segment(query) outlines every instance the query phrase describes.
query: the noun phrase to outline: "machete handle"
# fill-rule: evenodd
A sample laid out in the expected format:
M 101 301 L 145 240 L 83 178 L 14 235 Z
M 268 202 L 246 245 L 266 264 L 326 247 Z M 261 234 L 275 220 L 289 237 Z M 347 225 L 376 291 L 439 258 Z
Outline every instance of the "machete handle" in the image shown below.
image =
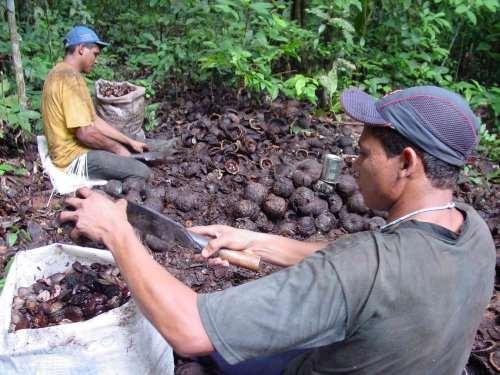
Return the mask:
M 238 251 L 226 249 L 221 249 L 213 255 L 222 259 L 227 260 L 231 264 L 237 265 L 254 271 L 259 271 L 261 257 L 252 253 L 243 251 Z M 200 251 L 208 244 L 209 238 L 203 235 L 192 232 L 188 230 L 188 234 L 193 242 L 193 246 Z
M 224 260 L 226 260 L 231 264 L 235 265 L 255 271 L 259 271 L 260 261 L 261 260 L 260 256 L 254 254 L 250 254 L 242 251 L 238 251 L 223 249 L 221 249 L 214 255 L 219 257 Z

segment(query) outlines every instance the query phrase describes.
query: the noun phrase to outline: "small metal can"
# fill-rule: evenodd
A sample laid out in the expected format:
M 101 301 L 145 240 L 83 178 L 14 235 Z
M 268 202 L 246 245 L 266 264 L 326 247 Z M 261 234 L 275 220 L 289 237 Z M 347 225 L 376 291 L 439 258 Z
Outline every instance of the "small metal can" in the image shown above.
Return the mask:
M 325 182 L 330 183 L 334 183 L 337 178 L 341 173 L 343 161 L 341 157 L 333 154 L 325 154 L 323 158 L 322 172 L 320 179 Z
M 313 186 L 313 190 L 318 192 L 324 195 L 328 196 L 334 193 L 335 189 L 333 184 L 328 183 L 321 180 L 318 180 Z

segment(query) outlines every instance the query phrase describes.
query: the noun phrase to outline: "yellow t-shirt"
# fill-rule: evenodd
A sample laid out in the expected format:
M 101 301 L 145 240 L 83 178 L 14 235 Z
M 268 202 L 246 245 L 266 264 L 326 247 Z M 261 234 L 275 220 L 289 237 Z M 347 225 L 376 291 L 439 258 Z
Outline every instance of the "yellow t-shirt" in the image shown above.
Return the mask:
M 48 143 L 49 152 L 53 163 L 63 169 L 76 158 L 89 150 L 79 143 L 75 134 L 77 128 L 90 125 L 95 121 L 96 115 L 92 100 L 83 77 L 68 64 L 61 62 L 50 71 L 44 85 L 42 97 L 42 115 L 44 130 Z

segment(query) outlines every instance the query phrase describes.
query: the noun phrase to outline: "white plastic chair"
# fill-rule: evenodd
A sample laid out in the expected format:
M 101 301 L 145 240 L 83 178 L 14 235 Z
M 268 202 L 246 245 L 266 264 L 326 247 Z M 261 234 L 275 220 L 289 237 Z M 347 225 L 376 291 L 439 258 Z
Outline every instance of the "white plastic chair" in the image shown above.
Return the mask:
M 49 176 L 53 189 L 49 202 L 49 204 L 54 192 L 62 195 L 72 193 L 82 187 L 90 187 L 108 184 L 106 180 L 94 180 L 88 178 L 87 169 L 87 157 L 86 153 L 75 159 L 69 166 L 64 169 L 59 168 L 54 165 L 49 154 L 47 141 L 45 136 L 41 135 L 37 137 L 38 151 L 44 172 Z

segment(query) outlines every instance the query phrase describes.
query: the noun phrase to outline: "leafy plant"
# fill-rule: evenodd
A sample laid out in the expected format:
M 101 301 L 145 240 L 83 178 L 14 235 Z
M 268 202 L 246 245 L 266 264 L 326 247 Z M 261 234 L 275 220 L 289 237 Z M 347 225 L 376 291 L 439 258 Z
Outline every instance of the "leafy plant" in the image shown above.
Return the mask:
M 4 286 L 5 286 L 5 279 L 9 271 L 14 258 L 13 257 L 9 259 L 3 270 L 3 275 L 4 276 L 0 277 L 0 292 L 2 291 Z
M 0 23 L 0 70 L 7 74 L 1 78 L 0 107 L 0 139 L 9 131 L 26 132 L 40 128 L 40 95 L 47 72 L 63 55 L 62 39 L 71 27 L 77 24 L 90 24 L 111 46 L 103 50 L 92 73 L 87 77 L 92 81 L 99 78 L 137 82 L 146 87 L 146 97 L 154 103 L 164 91 L 157 88 L 169 85 L 176 90 L 196 83 L 213 87 L 223 85 L 246 90 L 257 97 L 263 94 L 272 101 L 280 94 L 307 101 L 334 112 L 339 109 L 338 98 L 340 90 L 357 85 L 372 94 L 379 96 L 398 88 L 426 84 L 448 87 L 463 94 L 478 112 L 486 110 L 487 115 L 482 116 L 492 134 L 499 132 L 500 92 L 498 85 L 500 78 L 498 45 L 500 40 L 499 0 L 314 0 L 304 1 L 305 11 L 300 20 L 293 18 L 291 2 L 280 0 L 152 0 L 141 2 L 71 0 L 64 2 L 30 1 L 18 3 L 18 23 L 28 96 L 32 110 L 21 112 L 12 86 L 14 76 L 9 59 L 11 49 L 7 24 Z M 153 128 L 155 105 L 147 106 L 147 129 Z
M 479 150 L 481 151 L 494 162 L 499 163 L 500 161 L 500 137 L 496 134 L 491 133 L 487 130 L 485 125 L 482 123 L 480 130 L 480 135 Z
M 157 117 L 156 112 L 159 107 L 160 103 L 154 103 L 146 106 L 145 111 L 145 117 L 146 121 L 145 128 L 148 132 L 156 128 L 157 124 Z
M 317 99 L 316 94 L 316 90 L 318 87 L 318 82 L 316 79 L 310 78 L 300 74 L 297 74 L 292 77 L 283 83 L 283 91 L 286 95 L 300 99 L 305 99 L 314 104 L 316 104 Z
M 27 175 L 29 172 L 24 168 L 17 167 L 12 165 L 8 163 L 0 163 L 0 176 L 9 173 L 16 175 Z
M 20 228 L 16 225 L 12 225 L 11 227 L 7 229 L 6 238 L 6 243 L 8 247 L 12 247 L 19 241 L 17 240 L 23 239 L 27 241 L 31 241 L 31 237 L 29 233 L 24 229 Z
M 8 125 L 15 131 L 20 130 L 29 133 L 31 132 L 31 121 L 39 119 L 40 115 L 38 112 L 30 110 L 22 110 L 19 104 L 18 99 L 16 94 L 9 94 L 11 86 L 7 79 L 0 80 L 0 139 L 3 138 Z
M 476 185 L 482 185 L 483 181 L 478 171 L 475 169 L 471 167 L 466 165 L 463 170 L 463 175 L 471 182 Z

